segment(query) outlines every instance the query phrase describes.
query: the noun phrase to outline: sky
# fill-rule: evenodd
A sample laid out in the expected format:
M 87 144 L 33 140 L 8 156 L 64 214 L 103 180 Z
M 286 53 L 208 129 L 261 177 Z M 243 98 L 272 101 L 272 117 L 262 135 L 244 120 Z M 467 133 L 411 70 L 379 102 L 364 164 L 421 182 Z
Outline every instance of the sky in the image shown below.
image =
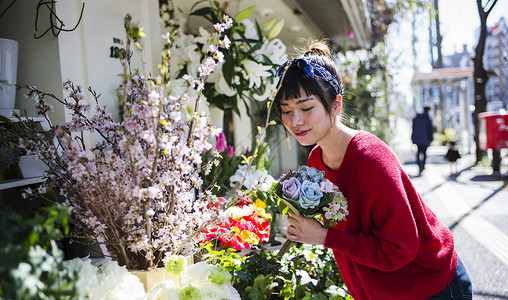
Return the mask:
M 443 46 L 442 50 L 444 55 L 454 54 L 454 50 L 461 51 L 464 43 L 468 44 L 469 49 L 473 49 L 477 42 L 474 33 L 475 29 L 481 25 L 475 0 L 439 0 L 441 28 L 443 37 Z M 508 23 L 508 0 L 499 0 L 487 19 L 487 26 L 493 26 L 503 15 Z
M 394 89 L 399 92 L 405 98 L 408 103 L 412 103 L 411 82 L 414 72 L 413 64 L 415 65 L 418 72 L 429 72 L 432 70 L 430 62 L 429 43 L 428 15 L 423 15 L 417 17 L 416 23 L 416 34 L 418 40 L 416 44 L 416 59 L 412 53 L 411 37 L 412 33 L 410 19 L 404 21 L 400 24 L 390 28 L 387 49 L 396 59 L 397 66 L 393 66 L 398 72 L 394 75 L 395 85 Z M 477 43 L 477 38 L 474 31 L 480 26 L 480 22 L 476 4 L 476 0 L 439 0 L 441 36 L 443 36 L 442 47 L 442 51 L 443 55 L 449 55 L 455 52 L 461 52 L 465 43 L 469 51 L 473 50 Z M 487 22 L 487 26 L 493 26 L 503 15 L 508 24 L 508 0 L 498 0 L 497 4 L 489 15 Z

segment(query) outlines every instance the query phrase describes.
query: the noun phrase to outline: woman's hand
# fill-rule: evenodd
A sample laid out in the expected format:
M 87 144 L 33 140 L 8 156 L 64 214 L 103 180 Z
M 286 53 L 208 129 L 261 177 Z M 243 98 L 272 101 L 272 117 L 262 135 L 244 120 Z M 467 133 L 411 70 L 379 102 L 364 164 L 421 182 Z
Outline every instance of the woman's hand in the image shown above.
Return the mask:
M 311 244 L 318 245 L 324 245 L 326 238 L 328 230 L 321 225 L 317 220 L 310 218 L 299 216 L 292 212 L 289 212 L 289 220 L 290 226 L 288 226 L 286 233 L 287 238 L 292 241 Z

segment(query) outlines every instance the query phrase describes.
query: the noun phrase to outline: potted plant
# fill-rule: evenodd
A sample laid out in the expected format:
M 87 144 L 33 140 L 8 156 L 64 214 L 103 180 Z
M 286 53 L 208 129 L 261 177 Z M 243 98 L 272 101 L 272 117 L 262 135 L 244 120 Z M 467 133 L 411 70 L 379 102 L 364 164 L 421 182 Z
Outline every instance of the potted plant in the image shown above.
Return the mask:
M 15 133 L 16 123 L 11 120 L 10 119 L 0 115 L 0 180 L 4 180 L 6 176 L 8 176 L 13 166 L 16 166 L 19 162 L 20 158 L 23 154 L 23 150 L 19 146 L 19 136 Z

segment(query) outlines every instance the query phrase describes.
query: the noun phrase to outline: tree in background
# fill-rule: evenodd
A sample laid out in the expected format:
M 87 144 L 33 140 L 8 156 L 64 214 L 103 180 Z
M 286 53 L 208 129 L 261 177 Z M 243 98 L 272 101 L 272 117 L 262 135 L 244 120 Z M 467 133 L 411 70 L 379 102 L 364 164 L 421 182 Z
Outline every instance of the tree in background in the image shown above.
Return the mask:
M 473 117 L 474 119 L 474 139 L 476 147 L 476 163 L 480 162 L 485 152 L 479 148 L 479 123 L 478 114 L 486 111 L 487 104 L 485 91 L 487 82 L 489 78 L 489 72 L 484 68 L 483 59 L 487 35 L 487 20 L 488 16 L 496 4 L 498 0 L 487 0 L 485 4 L 483 4 L 484 1 L 480 0 L 476 0 L 480 21 L 480 34 L 478 43 L 475 49 L 475 57 L 473 58 L 474 66 L 474 91 L 475 99 L 474 97 L 475 108 Z
M 347 69 L 352 64 L 356 64 L 356 73 L 353 80 L 350 84 L 346 75 L 344 79 L 346 84 L 345 105 L 345 123 L 354 128 L 366 130 L 375 134 L 387 142 L 391 139 L 391 132 L 386 128 L 391 128 L 389 124 L 390 117 L 394 112 L 389 110 L 394 107 L 389 95 L 393 95 L 392 78 L 397 67 L 397 58 L 386 52 L 385 44 L 390 26 L 396 25 L 409 16 L 413 18 L 415 14 L 423 13 L 428 5 L 428 0 L 415 0 L 407 1 L 397 0 L 391 1 L 375 0 L 368 2 L 369 13 L 371 21 L 373 47 L 360 59 L 354 56 L 357 61 L 351 61 L 346 59 L 345 63 L 341 62 L 341 67 Z M 352 57 L 344 52 L 345 58 Z

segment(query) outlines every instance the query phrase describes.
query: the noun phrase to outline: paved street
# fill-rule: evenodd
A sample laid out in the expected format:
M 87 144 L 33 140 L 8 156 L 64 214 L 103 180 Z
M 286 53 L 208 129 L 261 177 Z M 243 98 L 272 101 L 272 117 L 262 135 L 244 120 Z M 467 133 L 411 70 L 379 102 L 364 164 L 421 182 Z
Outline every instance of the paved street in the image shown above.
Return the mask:
M 438 146 L 431 146 L 428 151 L 427 165 L 422 175 L 418 177 L 418 168 L 414 162 L 414 158 L 406 161 L 405 168 L 417 189 L 425 201 L 434 211 L 437 215 L 453 232 L 457 251 L 468 271 L 473 283 L 474 299 L 508 299 L 508 177 L 492 176 L 492 168 L 473 167 L 474 158 L 473 154 L 464 155 L 458 162 L 459 175 L 454 177 L 450 176 L 449 163 L 443 159 L 447 148 Z M 505 166 L 500 172 L 506 175 L 508 170 Z

